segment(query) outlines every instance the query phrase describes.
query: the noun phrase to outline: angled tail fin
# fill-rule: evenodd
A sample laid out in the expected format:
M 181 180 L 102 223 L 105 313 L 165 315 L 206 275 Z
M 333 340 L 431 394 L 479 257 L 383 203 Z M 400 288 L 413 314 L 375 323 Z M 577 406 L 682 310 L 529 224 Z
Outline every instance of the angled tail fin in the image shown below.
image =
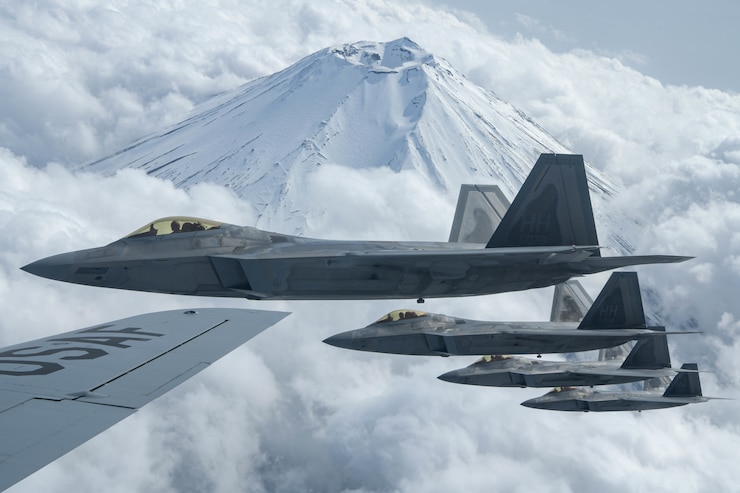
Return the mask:
M 570 280 L 556 285 L 554 291 L 550 321 L 555 322 L 580 322 L 583 318 L 592 304 L 592 300 L 579 281 Z
M 681 370 L 691 370 L 677 373 L 670 384 L 665 391 L 663 397 L 687 397 L 702 396 L 701 386 L 698 371 L 698 365 L 695 363 L 687 363 L 681 366 Z
M 585 167 L 582 155 L 548 154 L 541 154 L 504 217 L 487 244 L 487 248 L 525 247 L 530 246 L 597 246 L 598 241 L 585 171 Z M 601 256 L 597 249 L 592 256 Z
M 579 326 L 578 329 L 609 329 L 632 328 L 644 328 L 646 324 L 637 275 L 635 272 L 614 272 L 611 276 Z
M 648 391 L 654 391 L 660 389 L 666 389 L 672 380 L 670 376 L 663 376 L 657 377 L 651 379 L 645 380 L 643 386 L 643 390 Z
M 651 369 L 670 368 L 671 363 L 668 345 L 666 336 L 663 335 L 639 340 L 635 345 L 621 366 L 623 369 Z M 665 332 L 665 327 L 654 327 L 652 330 Z
M 555 286 L 550 321 L 555 322 L 580 322 L 584 317 L 594 302 L 578 280 L 570 280 Z M 598 361 L 602 361 L 625 360 L 633 346 L 633 342 L 629 342 L 619 346 L 599 349 Z
M 500 223 L 510 204 L 508 200 L 497 185 L 475 185 L 465 184 L 461 186 L 456 210 L 448 242 L 487 243 Z

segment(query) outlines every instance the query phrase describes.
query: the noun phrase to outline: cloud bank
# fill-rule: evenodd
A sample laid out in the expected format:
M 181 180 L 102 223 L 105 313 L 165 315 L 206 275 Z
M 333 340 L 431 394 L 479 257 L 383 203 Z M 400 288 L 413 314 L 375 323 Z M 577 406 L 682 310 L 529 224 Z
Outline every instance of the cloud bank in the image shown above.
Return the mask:
M 505 42 L 467 18 L 417 3 L 402 6 L 390 1 L 321 1 L 221 3 L 207 8 L 193 2 L 159 2 L 156 7 L 120 2 L 46 2 L 0 7 L 0 146 L 0 294 L 0 342 L 5 345 L 139 313 L 188 306 L 249 306 L 290 310 L 295 314 L 188 383 L 18 485 L 12 491 L 297 491 L 349 491 L 353 492 L 483 490 L 542 491 L 627 490 L 732 491 L 740 441 L 736 402 L 719 402 L 643 414 L 557 414 L 521 408 L 518 403 L 542 391 L 467 388 L 438 381 L 433 377 L 470 361 L 352 353 L 321 344 L 330 334 L 364 325 L 404 302 L 255 302 L 202 299 L 114 291 L 54 283 L 22 273 L 17 267 L 46 255 L 108 243 L 156 217 L 186 213 L 241 224 L 254 224 L 252 205 L 216 187 L 202 184 L 186 192 L 140 173 L 123 172 L 111 178 L 69 172 L 66 167 L 113 152 L 145 134 L 182 119 L 195 104 L 250 79 L 275 71 L 324 46 L 363 39 L 386 40 L 407 36 L 523 110 L 563 142 L 625 186 L 617 204 L 644 227 L 637 252 L 697 255 L 689 264 L 640 268 L 642 285 L 661 293 L 664 319 L 669 328 L 693 327 L 706 333 L 670 339 L 674 363 L 698 361 L 706 395 L 738 396 L 740 312 L 734 296 L 740 280 L 740 213 L 737 196 L 740 159 L 740 96 L 699 88 L 669 86 L 586 50 L 554 55 L 534 38 Z M 336 209 L 312 221 L 309 236 L 347 237 L 385 232 L 388 238 L 445 239 L 455 204 L 441 203 L 431 208 L 383 190 L 394 177 L 381 171 L 348 171 L 340 178 L 365 184 L 361 203 L 352 194 L 338 193 Z M 482 319 L 544 319 L 549 314 L 549 289 L 532 292 L 459 300 L 430 300 L 424 309 Z M 317 176 L 305 192 L 325 201 L 333 176 Z M 595 294 L 605 275 L 583 281 Z M 424 186 L 408 176 L 409 185 L 430 197 Z

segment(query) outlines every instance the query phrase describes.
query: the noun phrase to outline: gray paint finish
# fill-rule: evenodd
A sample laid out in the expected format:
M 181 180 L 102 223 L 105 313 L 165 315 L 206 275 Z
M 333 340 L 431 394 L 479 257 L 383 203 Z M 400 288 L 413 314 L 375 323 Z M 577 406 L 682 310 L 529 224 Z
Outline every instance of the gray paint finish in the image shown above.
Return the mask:
M 579 155 L 542 154 L 487 244 L 450 242 L 337 241 L 298 237 L 191 218 L 168 218 L 156 221 L 122 239 L 104 247 L 52 256 L 22 267 L 28 272 L 52 279 L 95 286 L 153 292 L 205 296 L 242 297 L 253 299 L 380 299 L 450 297 L 488 294 L 537 288 L 560 283 L 572 277 L 633 265 L 682 262 L 690 257 L 656 255 L 646 256 L 601 257 L 588 190 L 583 158 Z M 504 204 L 489 204 L 500 211 Z
M 0 489 L 5 489 L 93 437 L 204 369 L 210 364 L 285 317 L 288 313 L 254 310 L 209 308 L 194 310 L 179 310 L 141 315 L 0 349 Z

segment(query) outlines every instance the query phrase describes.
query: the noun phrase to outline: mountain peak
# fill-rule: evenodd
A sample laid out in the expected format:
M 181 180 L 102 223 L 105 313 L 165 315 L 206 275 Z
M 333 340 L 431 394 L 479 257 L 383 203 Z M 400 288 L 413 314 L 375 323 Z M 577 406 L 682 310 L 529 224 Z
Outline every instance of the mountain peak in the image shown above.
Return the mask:
M 331 53 L 353 64 L 367 67 L 374 70 L 383 70 L 392 71 L 403 67 L 416 66 L 423 64 L 434 64 L 434 58 L 417 44 L 408 38 L 404 37 L 385 43 L 363 41 L 328 49 Z
M 224 185 L 251 202 L 259 219 L 257 226 L 270 229 L 277 221 L 280 232 L 303 233 L 308 217 L 322 215 L 321 205 L 311 203 L 304 197 L 312 176 L 327 163 L 357 170 L 384 168 L 390 172 L 413 171 L 451 202 L 462 183 L 497 183 L 509 198 L 513 197 L 541 153 L 569 153 L 568 149 L 516 108 L 468 80 L 443 59 L 434 57 L 406 37 L 384 43 L 364 41 L 327 48 L 306 57 L 278 73 L 257 79 L 198 106 L 188 119 L 160 133 L 143 138 L 118 153 L 82 166 L 84 170 L 112 173 L 121 168 L 135 168 L 172 181 L 180 188 L 206 181 Z M 589 178 L 597 216 L 601 213 L 601 198 L 614 192 L 614 187 L 598 171 L 590 169 Z

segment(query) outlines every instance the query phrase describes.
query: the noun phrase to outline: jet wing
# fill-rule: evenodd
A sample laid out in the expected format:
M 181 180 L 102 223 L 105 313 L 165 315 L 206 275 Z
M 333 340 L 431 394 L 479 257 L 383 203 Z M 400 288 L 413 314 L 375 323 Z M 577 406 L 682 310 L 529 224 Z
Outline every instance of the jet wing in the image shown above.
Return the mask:
M 7 488 L 128 416 L 144 405 L 172 389 L 286 316 L 284 312 L 211 308 L 207 309 L 169 311 L 137 316 L 0 349 L 0 490 Z
M 398 249 L 381 248 L 356 250 L 316 249 L 312 247 L 279 249 L 254 253 L 217 255 L 209 256 L 212 261 L 216 259 L 237 261 L 246 267 L 252 264 L 270 265 L 270 268 L 278 268 L 282 265 L 289 267 L 326 267 L 343 268 L 369 265 L 393 268 L 433 268 L 438 265 L 454 265 L 459 268 L 507 266 L 516 263 L 530 263 L 542 265 L 585 262 L 583 270 L 587 272 L 595 272 L 627 266 L 654 263 L 672 263 L 686 261 L 692 257 L 669 256 L 665 255 L 614 257 L 600 257 L 595 255 L 602 247 L 594 245 L 588 246 L 562 246 L 466 249 L 458 248 L 442 249 L 426 249 L 403 246 L 399 245 Z
M 354 258 L 392 261 L 397 258 L 406 263 L 410 261 L 430 262 L 460 257 L 470 259 L 474 262 L 489 262 L 497 258 L 548 258 L 552 256 L 566 256 L 570 257 L 574 254 L 580 258 L 584 258 L 603 247 L 597 246 L 554 246 L 532 247 L 490 248 L 448 248 L 426 249 L 409 245 L 399 244 L 397 248 L 388 248 L 387 244 L 379 248 L 369 242 L 366 248 L 359 247 L 355 244 L 349 245 L 344 249 L 339 245 L 332 245 L 332 248 L 323 248 L 306 245 L 297 245 L 291 248 L 277 248 L 252 254 L 238 254 L 216 255 L 218 257 L 245 260 L 253 259 L 264 260 L 299 260 L 304 259 L 325 262 L 331 260 L 335 261 L 344 258 L 350 260 Z

